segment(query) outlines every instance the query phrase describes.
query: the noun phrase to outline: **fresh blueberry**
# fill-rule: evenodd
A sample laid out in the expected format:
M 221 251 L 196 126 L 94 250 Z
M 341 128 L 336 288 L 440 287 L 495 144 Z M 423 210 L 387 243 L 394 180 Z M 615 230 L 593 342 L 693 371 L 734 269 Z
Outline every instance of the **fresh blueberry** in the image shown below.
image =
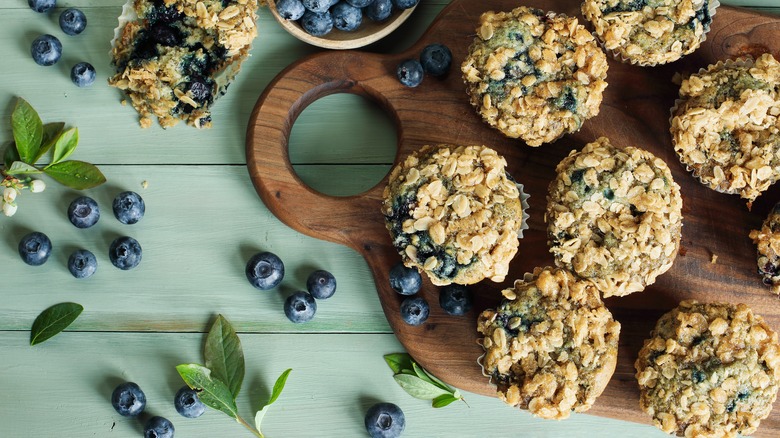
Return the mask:
M 33 232 L 24 236 L 19 243 L 18 248 L 19 253 L 23 261 L 29 265 L 34 266 L 38 266 L 44 264 L 48 259 L 52 250 L 52 244 L 50 240 L 45 234 L 38 232 Z
M 392 403 L 383 402 L 373 405 L 366 413 L 364 423 L 367 431 L 372 438 L 395 438 L 400 437 L 405 427 L 405 417 L 400 407 Z
M 86 28 L 87 22 L 86 16 L 81 10 L 74 8 L 68 8 L 61 13 L 59 19 L 59 24 L 63 32 L 68 35 L 73 36 L 80 34 Z
M 378 22 L 382 22 L 389 18 L 391 14 L 393 9 L 392 5 L 391 0 L 374 0 L 372 3 L 365 7 L 363 11 L 366 16 L 373 21 Z
M 100 211 L 97 203 L 91 198 L 84 195 L 73 200 L 68 207 L 67 214 L 71 223 L 78 228 L 88 228 L 96 224 L 100 217 Z
M 392 267 L 389 274 L 390 285 L 395 291 L 402 295 L 413 295 L 420 290 L 422 283 L 422 279 L 419 271 L 415 268 L 410 268 L 405 266 L 400 262 Z
M 245 271 L 246 276 L 252 286 L 261 290 L 268 290 L 277 286 L 283 279 L 285 272 L 284 265 L 281 259 L 273 253 L 267 252 L 261 252 L 251 257 L 246 266 Z
M 112 264 L 116 267 L 123 270 L 129 270 L 134 268 L 141 262 L 142 256 L 142 249 L 138 241 L 128 236 L 124 236 L 116 239 L 111 243 L 109 250 L 109 258 Z
M 407 297 L 401 304 L 400 310 L 401 312 L 401 316 L 405 323 L 414 326 L 420 325 L 426 321 L 429 315 L 430 310 L 428 302 L 423 297 Z
M 425 72 L 434 76 L 441 76 L 448 72 L 451 66 L 452 60 L 452 54 L 449 48 L 442 44 L 438 43 L 427 45 L 422 51 L 420 57 L 420 61 Z
M 94 82 L 96 78 L 96 72 L 94 68 L 90 63 L 84 62 L 79 62 L 72 67 L 71 72 L 71 79 L 73 83 L 79 87 L 86 87 L 91 86 Z
M 298 291 L 289 296 L 285 301 L 284 306 L 284 312 L 288 319 L 294 323 L 304 323 L 310 321 L 315 315 L 317 307 L 316 302 L 313 296 L 307 292 L 302 291 Z
M 93 275 L 97 268 L 97 261 L 95 255 L 90 251 L 81 249 L 74 252 L 70 255 L 68 262 L 68 269 L 75 278 L 81 279 L 89 277 Z
M 396 73 L 398 78 L 402 84 L 408 87 L 416 87 L 420 85 L 423 79 L 424 71 L 420 62 L 415 59 L 409 59 L 402 62 L 398 65 Z
M 397 8 L 400 9 L 407 9 L 411 8 L 415 6 L 419 3 L 419 0 L 392 0 L 393 5 Z
M 340 30 L 350 32 L 358 29 L 362 21 L 362 13 L 360 8 L 353 6 L 348 2 L 338 2 L 331 10 L 334 27 Z
M 472 306 L 472 299 L 470 290 L 465 286 L 457 284 L 452 284 L 445 286 L 440 290 L 439 301 L 441 308 L 450 315 L 457 316 L 461 316 L 468 312 Z
M 34 61 L 38 64 L 44 66 L 50 66 L 56 63 L 60 58 L 62 54 L 62 43 L 55 37 L 47 33 L 36 38 L 31 45 L 31 54 Z
M 56 3 L 56 0 L 28 0 L 28 4 L 31 9 L 39 13 L 43 13 L 48 11 L 55 7 Z
M 330 7 L 334 4 L 331 0 L 301 0 L 304 7 L 309 11 L 317 13 L 323 13 L 328 11 Z
M 297 20 L 301 18 L 306 10 L 301 0 L 279 0 L 276 4 L 277 11 L 280 16 L 285 19 L 290 20 Z
M 144 427 L 144 438 L 173 438 L 175 429 L 172 423 L 166 418 L 158 416 L 154 416 L 147 421 Z
M 331 14 L 328 12 L 318 13 L 307 10 L 301 18 L 300 23 L 303 29 L 312 36 L 323 36 L 329 33 L 333 27 L 333 20 Z
M 113 201 L 112 207 L 115 216 L 122 224 L 134 224 L 141 220 L 145 212 L 145 203 L 139 194 L 131 191 L 126 191 L 117 195 Z
M 111 402 L 114 408 L 120 415 L 128 417 L 136 417 L 143 411 L 146 405 L 146 398 L 144 393 L 136 383 L 130 382 L 126 382 L 117 386 L 114 390 L 111 397 Z
M 174 406 L 178 413 L 187 418 L 196 418 L 201 416 L 205 411 L 205 405 L 200 400 L 197 391 L 186 386 L 182 386 L 176 394 L 174 400 Z
M 326 299 L 332 297 L 336 290 L 336 279 L 330 272 L 323 270 L 317 270 L 310 274 L 307 280 L 307 290 L 315 299 Z
M 356 8 L 362 8 L 368 6 L 376 0 L 345 0 L 346 2 L 347 3 Z

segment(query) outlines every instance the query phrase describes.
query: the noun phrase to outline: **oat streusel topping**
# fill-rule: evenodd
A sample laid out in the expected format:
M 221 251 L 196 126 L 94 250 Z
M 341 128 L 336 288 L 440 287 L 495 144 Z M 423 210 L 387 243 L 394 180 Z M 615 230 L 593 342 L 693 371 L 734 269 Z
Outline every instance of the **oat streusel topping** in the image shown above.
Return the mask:
M 413 153 L 391 171 L 388 185 L 384 191 L 383 213 L 394 244 L 407 267 L 415 266 L 426 272 L 435 285 L 446 285 L 452 283 L 471 284 L 487 278 L 497 282 L 502 281 L 508 272 L 509 262 L 518 250 L 518 234 L 522 221 L 522 211 L 517 184 L 507 176 L 505 159 L 492 149 L 482 146 L 428 145 Z
M 770 286 L 771 293 L 780 294 L 780 203 L 774 205 L 774 207 L 764 222 L 760 230 L 751 230 L 749 236 L 757 247 L 757 264 L 758 274 L 762 276 L 762 280 L 765 285 Z
M 582 5 L 582 13 L 594 26 L 597 35 L 607 50 L 614 51 L 633 62 L 642 65 L 650 65 L 663 64 L 675 61 L 697 49 L 709 30 L 712 19 L 709 0 L 586 0 Z
M 502 291 L 505 298 L 497 309 L 487 309 L 478 316 L 477 331 L 485 336 L 480 340 L 486 354 L 481 359 L 483 370 L 497 387 L 499 397 L 508 404 L 529 410 L 534 415 L 548 419 L 566 419 L 572 411 L 583 412 L 589 409 L 607 385 L 616 367 L 620 325 L 602 303 L 598 291 L 591 282 L 578 279 L 566 270 L 547 267 L 536 269 L 523 280 L 516 280 L 513 287 Z
M 606 56 L 593 37 L 575 18 L 527 7 L 519 7 L 509 12 L 487 12 L 482 14 L 476 37 L 461 68 L 471 102 L 486 122 L 511 138 L 520 138 L 530 146 L 536 146 L 553 141 L 565 134 L 579 130 L 585 120 L 598 115 L 608 67 Z
M 602 137 L 578 151 L 574 150 L 556 166 L 557 177 L 550 185 L 545 219 L 547 223 L 549 244 L 557 265 L 571 270 L 578 276 L 593 281 L 605 296 L 622 296 L 642 290 L 671 267 L 678 251 L 682 224 L 682 200 L 678 186 L 674 181 L 666 163 L 649 152 L 635 147 L 617 148 L 611 145 L 608 139 Z
M 681 160 L 703 184 L 717 191 L 732 194 L 738 194 L 749 201 L 748 205 L 780 177 L 780 64 L 770 53 L 760 56 L 753 64 L 750 60 L 713 64 L 704 72 L 692 75 L 681 83 L 679 103 L 672 115 L 671 130 L 674 147 Z
M 665 432 L 687 437 L 736 437 L 738 433 L 751 434 L 770 413 L 777 394 L 780 375 L 780 347 L 777 334 L 763 320 L 744 304 L 706 303 L 683 301 L 678 307 L 662 316 L 641 350 L 635 363 L 636 375 L 640 388 L 640 407 L 653 417 L 654 424 Z

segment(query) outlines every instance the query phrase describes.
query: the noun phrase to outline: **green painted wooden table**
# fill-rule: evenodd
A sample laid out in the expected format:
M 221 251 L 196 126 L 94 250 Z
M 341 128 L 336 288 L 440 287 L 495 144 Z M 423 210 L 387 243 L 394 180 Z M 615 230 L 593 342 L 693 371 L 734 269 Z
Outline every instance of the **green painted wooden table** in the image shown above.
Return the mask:
M 86 192 L 99 202 L 104 216 L 93 229 L 75 229 L 66 218 L 66 207 L 78 193 L 50 182 L 44 194 L 23 193 L 16 216 L 0 221 L 0 437 L 140 437 L 141 423 L 118 416 L 109 403 L 110 392 L 120 381 L 136 381 L 148 395 L 147 413 L 171 418 L 180 437 L 251 436 L 224 414 L 210 410 L 198 420 L 185 419 L 176 413 L 171 399 L 182 383 L 173 366 L 183 362 L 201 362 L 204 333 L 217 313 L 225 315 L 239 331 L 248 365 L 244 388 L 238 400 L 240 412 L 249 417 L 268 396 L 276 376 L 287 368 L 294 368 L 285 391 L 264 420 L 264 431 L 269 437 L 364 436 L 363 412 L 377 400 L 399 404 L 407 416 L 406 436 L 548 436 L 665 436 L 654 427 L 578 414 L 562 422 L 543 421 L 508 407 L 496 399 L 466 393 L 469 406 L 459 403 L 440 410 L 407 395 L 395 383 L 381 356 L 403 350 L 385 320 L 366 264 L 353 250 L 303 236 L 282 224 L 266 209 L 254 191 L 245 166 L 244 137 L 249 114 L 259 94 L 279 71 L 296 59 L 317 50 L 289 36 L 273 20 L 267 8 L 259 11 L 260 36 L 234 85 L 214 107 L 214 129 L 200 131 L 181 125 L 169 130 L 139 128 L 135 111 L 119 104 L 122 96 L 104 82 L 111 73 L 107 53 L 123 0 L 60 0 L 60 8 L 78 6 L 88 15 L 88 29 L 78 37 L 64 36 L 57 25 L 58 12 L 42 16 L 31 11 L 24 0 L 1 0 L 0 5 L 0 142 L 10 139 L 10 115 L 16 95 L 26 98 L 41 114 L 44 121 L 64 121 L 80 129 L 81 143 L 74 157 L 99 164 L 109 183 Z M 389 169 L 395 153 L 395 133 L 391 121 L 377 108 L 353 95 L 334 95 L 319 101 L 306 110 L 293 129 L 290 156 L 302 180 L 324 193 L 338 195 L 359 193 L 377 183 Z M 314 269 L 327 269 L 339 279 L 336 296 L 320 304 L 315 320 L 296 326 L 286 319 L 281 307 L 287 294 L 305 287 L 306 276 Z M 33 348 L 28 345 L 32 321 L 44 308 L 62 301 L 80 302 L 86 310 L 65 333 Z M 243 272 L 246 259 L 260 250 L 273 251 L 283 259 L 288 273 L 280 287 L 265 293 L 248 285 Z M 400 51 L 413 43 L 448 1 L 424 0 L 402 29 L 368 49 L 380 52 Z M 30 267 L 20 262 L 16 249 L 19 237 L 32 230 L 45 232 L 54 242 L 53 256 L 43 267 Z M 143 263 L 133 271 L 113 269 L 106 254 L 109 243 L 120 234 L 134 236 L 144 247 Z M 146 200 L 147 214 L 137 225 L 122 225 L 111 216 L 112 197 L 124 190 L 138 191 Z M 29 43 L 40 33 L 52 33 L 62 39 L 65 53 L 59 64 L 46 68 L 35 65 L 29 55 Z M 75 280 L 66 269 L 67 256 L 79 247 L 97 254 L 99 271 L 89 280 Z M 86 60 L 97 67 L 98 83 L 82 90 L 71 84 L 68 73 L 72 64 Z M 732 0 L 725 3 L 780 13 L 778 0 Z M 503 425 L 485 432 L 488 423 Z

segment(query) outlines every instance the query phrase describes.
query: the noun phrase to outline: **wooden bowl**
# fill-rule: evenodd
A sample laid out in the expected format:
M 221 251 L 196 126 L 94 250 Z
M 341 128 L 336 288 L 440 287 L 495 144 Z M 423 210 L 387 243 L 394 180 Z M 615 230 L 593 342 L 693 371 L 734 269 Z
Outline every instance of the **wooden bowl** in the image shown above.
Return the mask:
M 402 24 L 413 12 L 416 6 L 399 12 L 395 11 L 388 19 L 382 22 L 375 22 L 365 17 L 360 27 L 356 31 L 347 32 L 336 29 L 321 37 L 311 36 L 297 22 L 280 17 L 276 9 L 275 0 L 267 0 L 268 6 L 273 16 L 283 28 L 298 39 L 312 45 L 323 48 L 341 50 L 359 48 L 375 42 L 388 35 Z

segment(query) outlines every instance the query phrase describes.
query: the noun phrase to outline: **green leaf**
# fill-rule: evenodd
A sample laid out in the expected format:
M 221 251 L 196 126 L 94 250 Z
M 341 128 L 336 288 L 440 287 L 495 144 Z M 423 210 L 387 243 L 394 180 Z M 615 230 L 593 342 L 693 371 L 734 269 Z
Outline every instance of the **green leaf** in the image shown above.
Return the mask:
M 449 391 L 449 392 L 453 392 L 453 388 L 448 385 L 423 368 L 420 368 L 432 382 L 433 383 L 438 386 Z
M 287 379 L 292 369 L 286 369 L 277 379 L 273 387 L 271 395 L 268 402 L 264 405 L 261 408 L 256 414 L 255 419 L 255 425 L 258 431 L 262 430 L 261 429 L 261 424 L 264 417 L 269 407 L 277 400 L 281 393 L 284 388 Z
M 225 384 L 219 380 L 215 379 L 211 376 L 211 370 L 199 364 L 181 364 L 176 367 L 178 372 L 188 386 L 191 388 L 199 391 L 199 399 L 206 405 L 212 408 L 223 412 L 236 420 L 238 417 L 237 408 L 231 392 Z
M 54 122 L 52 123 L 48 123 L 43 126 L 43 134 L 41 147 L 31 163 L 36 163 L 48 152 L 58 139 L 62 133 L 65 124 L 62 122 Z
M 432 400 L 442 395 L 451 395 L 448 391 L 442 389 L 416 376 L 405 374 L 397 374 L 393 376 L 396 382 L 410 395 L 416 398 L 427 400 Z
M 4 150 L 4 166 L 9 169 L 14 161 L 20 161 L 20 158 L 14 142 L 10 141 L 6 143 Z
M 67 328 L 72 322 L 76 320 L 83 310 L 83 306 L 79 304 L 70 302 L 65 302 L 50 307 L 45 310 L 37 317 L 32 325 L 30 343 L 31 346 L 44 342 Z
M 69 160 L 47 166 L 44 170 L 44 172 L 58 182 L 66 186 L 79 190 L 87 189 L 95 187 L 105 182 L 106 178 L 97 167 L 89 163 L 75 160 Z
M 6 174 L 11 175 L 21 175 L 40 174 L 42 171 L 32 166 L 21 161 L 14 161 L 11 165 L 6 171 Z
M 32 159 L 37 155 L 41 145 L 43 133 L 43 124 L 37 112 L 24 99 L 19 98 L 11 117 L 12 125 L 13 135 L 21 160 L 27 163 L 33 163 Z
M 52 159 L 52 164 L 61 162 L 70 155 L 72 154 L 78 144 L 79 137 L 77 128 L 71 128 L 62 132 L 59 137 L 55 140 Z
M 205 364 L 212 372 L 213 378 L 217 379 L 226 384 L 232 395 L 234 400 L 237 398 L 243 381 L 245 370 L 245 362 L 240 340 L 230 323 L 222 315 L 218 315 L 208 334 L 204 349 Z
M 434 385 L 436 385 L 436 383 L 431 379 L 426 371 L 415 362 L 412 362 L 412 367 L 415 374 L 417 376 L 424 381 L 425 381 Z M 443 388 L 441 389 L 445 389 L 447 388 Z
M 392 354 L 388 354 L 384 356 L 385 361 L 395 374 L 401 373 L 402 370 L 411 370 L 413 367 L 412 363 L 412 359 L 410 355 L 406 353 L 394 353 Z
M 457 398 L 449 394 L 445 394 L 435 398 L 432 403 L 433 408 L 441 408 L 446 406 L 456 401 L 460 400 L 460 398 Z

